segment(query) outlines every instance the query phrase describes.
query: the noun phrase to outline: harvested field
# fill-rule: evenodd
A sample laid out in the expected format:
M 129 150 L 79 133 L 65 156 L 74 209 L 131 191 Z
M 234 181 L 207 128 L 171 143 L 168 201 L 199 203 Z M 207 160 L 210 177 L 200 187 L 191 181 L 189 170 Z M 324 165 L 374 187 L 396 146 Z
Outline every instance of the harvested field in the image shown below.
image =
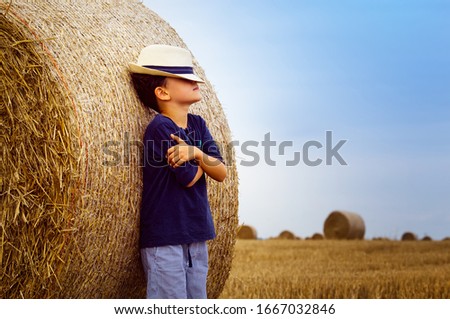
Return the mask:
M 352 241 L 333 240 L 311 241 L 262 240 L 238 240 L 235 249 L 235 255 L 230 276 L 221 295 L 221 298 L 334 298 L 393 298 L 446 299 L 450 298 L 450 241 Z

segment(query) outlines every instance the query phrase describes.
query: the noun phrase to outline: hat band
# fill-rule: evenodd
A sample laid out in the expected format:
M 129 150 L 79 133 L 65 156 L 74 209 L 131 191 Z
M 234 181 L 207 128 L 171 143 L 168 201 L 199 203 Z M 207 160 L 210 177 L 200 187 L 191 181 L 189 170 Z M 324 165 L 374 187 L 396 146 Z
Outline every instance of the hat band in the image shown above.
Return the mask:
M 161 66 L 147 65 L 143 65 L 143 67 L 157 70 L 170 73 L 177 74 L 194 74 L 193 72 L 193 68 L 191 67 L 170 66 Z

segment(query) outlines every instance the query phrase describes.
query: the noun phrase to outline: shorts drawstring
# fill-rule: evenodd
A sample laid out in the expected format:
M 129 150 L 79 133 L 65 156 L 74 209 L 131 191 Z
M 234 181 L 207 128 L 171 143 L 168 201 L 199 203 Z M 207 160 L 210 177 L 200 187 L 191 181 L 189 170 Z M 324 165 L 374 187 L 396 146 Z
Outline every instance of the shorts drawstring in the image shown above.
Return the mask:
M 193 267 L 192 263 L 192 259 L 190 251 L 190 246 L 189 244 L 187 249 L 188 255 L 188 267 L 191 268 Z

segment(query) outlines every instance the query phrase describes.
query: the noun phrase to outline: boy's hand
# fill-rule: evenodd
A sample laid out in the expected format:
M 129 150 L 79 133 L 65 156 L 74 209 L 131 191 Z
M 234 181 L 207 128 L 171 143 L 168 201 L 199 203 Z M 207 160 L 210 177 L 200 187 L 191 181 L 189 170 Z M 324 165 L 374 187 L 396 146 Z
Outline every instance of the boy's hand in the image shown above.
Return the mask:
M 179 137 L 171 133 L 171 138 L 179 144 L 168 149 L 167 154 L 168 164 L 174 168 L 176 168 L 183 165 L 184 163 L 194 159 L 198 156 L 199 149 L 193 146 L 189 145 L 183 140 Z

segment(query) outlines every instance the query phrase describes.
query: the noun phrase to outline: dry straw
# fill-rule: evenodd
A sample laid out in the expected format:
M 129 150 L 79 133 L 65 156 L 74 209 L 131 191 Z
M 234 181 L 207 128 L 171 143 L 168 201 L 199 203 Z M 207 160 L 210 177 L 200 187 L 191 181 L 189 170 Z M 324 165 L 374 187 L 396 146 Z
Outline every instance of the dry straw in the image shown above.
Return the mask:
M 1 120 L 0 124 L 2 149 L 1 174 L 0 295 L 4 298 L 135 298 L 144 296 L 145 284 L 140 263 L 137 243 L 141 182 L 141 141 L 144 129 L 154 115 L 140 105 L 132 89 L 127 68 L 128 62 L 135 61 L 142 47 L 154 43 L 186 46 L 175 31 L 164 21 L 137 1 L 36 1 L 16 0 L 12 3 L 0 3 L 1 34 Z M 208 295 L 212 298 L 219 297 L 230 271 L 237 226 L 237 173 L 232 149 L 224 148 L 224 156 L 228 166 L 228 177 L 224 183 L 209 182 L 209 195 L 217 231 L 217 239 L 210 243 L 210 271 L 208 279 Z M 203 101 L 193 106 L 192 112 L 203 116 L 216 139 L 224 146 L 231 141 L 230 131 L 224 113 L 211 85 L 208 81 L 203 88 Z M 196 74 L 205 79 L 204 72 L 195 61 Z
M 237 238 L 240 239 L 257 239 L 257 232 L 255 228 L 251 226 L 247 225 L 241 225 L 238 230 L 237 234 Z
M 327 239 L 363 239 L 365 232 L 365 226 L 364 221 L 361 216 L 355 213 L 348 212 L 342 211 L 332 211 L 329 215 L 325 221 L 324 226 L 324 234 Z

